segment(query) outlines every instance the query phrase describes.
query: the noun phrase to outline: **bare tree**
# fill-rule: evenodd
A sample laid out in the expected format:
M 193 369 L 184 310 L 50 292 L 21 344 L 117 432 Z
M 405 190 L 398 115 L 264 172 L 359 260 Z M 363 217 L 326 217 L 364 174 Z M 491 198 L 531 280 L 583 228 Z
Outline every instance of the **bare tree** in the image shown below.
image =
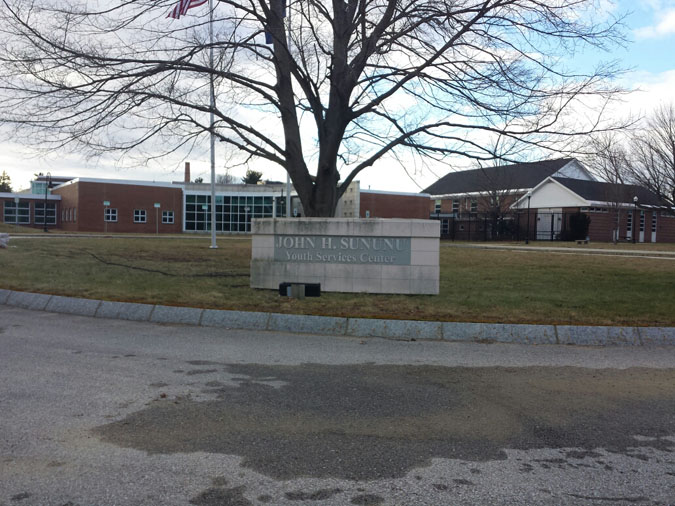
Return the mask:
M 586 46 L 606 48 L 622 41 L 619 22 L 593 14 L 596 0 L 291 0 L 238 0 L 218 0 L 213 11 L 214 45 L 208 37 L 209 11 L 204 5 L 178 20 L 164 19 L 174 0 L 111 0 L 103 4 L 81 0 L 63 3 L 52 0 L 3 0 L 0 23 L 0 59 L 2 63 L 0 121 L 16 127 L 13 135 L 49 148 L 70 145 L 96 153 L 140 151 L 158 157 L 193 145 L 208 131 L 240 152 L 244 163 L 261 160 L 281 166 L 289 173 L 307 216 L 333 216 L 338 199 L 358 173 L 385 158 L 406 163 L 412 153 L 431 161 L 459 155 L 478 160 L 499 158 L 484 143 L 485 134 L 498 134 L 536 148 L 551 148 L 554 142 L 606 127 L 596 113 L 617 90 L 609 83 L 617 68 L 610 64 L 583 75 L 566 68 L 560 61 Z M 593 97 L 599 105 L 588 125 L 575 124 L 582 100 L 590 103 Z M 215 89 L 216 106 L 210 107 L 210 85 Z M 210 48 L 216 53 L 213 66 L 207 56 Z M 208 118 L 211 112 L 215 118 L 213 129 Z
M 217 174 L 216 177 L 216 184 L 222 185 L 235 184 L 236 182 L 236 178 L 228 171 L 227 170 L 225 174 Z
M 675 106 L 671 104 L 659 108 L 647 119 L 646 126 L 640 133 L 633 136 L 630 144 L 631 154 L 631 177 L 636 183 L 649 189 L 672 208 L 675 208 Z
M 611 184 L 606 186 L 605 199 L 609 206 L 613 219 L 613 226 L 611 239 L 615 244 L 619 241 L 621 217 L 621 212 L 625 205 L 626 200 L 624 184 L 632 180 L 632 167 L 631 156 L 627 149 L 626 132 L 606 132 L 599 135 L 590 137 L 588 144 L 585 150 L 584 164 L 588 169 L 602 180 Z

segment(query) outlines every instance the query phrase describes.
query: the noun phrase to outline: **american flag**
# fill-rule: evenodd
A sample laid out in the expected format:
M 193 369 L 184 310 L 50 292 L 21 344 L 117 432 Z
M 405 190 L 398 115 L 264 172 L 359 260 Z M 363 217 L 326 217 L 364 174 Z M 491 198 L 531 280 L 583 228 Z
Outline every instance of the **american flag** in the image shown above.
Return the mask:
M 179 19 L 181 15 L 185 15 L 189 9 L 205 4 L 209 0 L 179 0 L 178 2 L 170 12 L 167 17 Z

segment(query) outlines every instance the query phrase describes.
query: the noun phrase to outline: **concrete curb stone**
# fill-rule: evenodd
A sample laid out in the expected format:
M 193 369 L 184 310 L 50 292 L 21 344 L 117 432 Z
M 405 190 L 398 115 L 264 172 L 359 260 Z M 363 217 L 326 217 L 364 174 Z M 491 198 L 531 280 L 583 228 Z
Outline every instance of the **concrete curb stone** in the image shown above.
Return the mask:
M 199 325 L 202 315 L 203 309 L 196 308 L 156 305 L 150 315 L 150 321 L 156 323 L 173 323 L 193 325 Z
M 97 310 L 101 303 L 100 301 L 89 299 L 59 296 L 52 296 L 45 308 L 46 311 L 92 317 L 95 316 Z
M 602 332 L 600 327 L 582 326 L 557 325 L 558 341 L 561 344 L 593 345 L 598 346 L 607 344 L 607 331 Z
M 96 317 L 160 323 L 176 323 L 200 326 L 349 336 L 354 337 L 380 337 L 396 339 L 421 339 L 473 342 L 485 341 L 526 344 L 564 344 L 586 346 L 618 345 L 622 346 L 659 345 L 675 345 L 675 327 L 622 327 L 598 326 L 497 324 L 403 320 L 385 320 L 358 318 L 347 318 L 255 312 L 217 310 L 95 300 L 16 291 L 0 289 L 0 304 L 28 309 Z
M 102 301 L 96 312 L 95 317 L 100 318 L 118 319 L 120 311 L 125 303 L 110 301 Z
M 316 316 L 312 315 L 298 315 L 288 314 L 270 313 L 267 326 L 267 330 L 290 332 L 310 333 L 334 335 L 345 335 L 347 327 L 346 318 Z
M 269 313 L 221 310 L 205 309 L 202 316 L 201 323 L 202 326 L 231 328 L 236 329 L 265 330 L 268 329 Z
M 641 345 L 641 340 L 639 332 L 636 327 L 604 327 L 607 332 L 607 344 L 614 345 L 630 345 L 637 346 Z
M 442 339 L 450 341 L 477 341 L 481 339 L 482 331 L 482 324 L 477 323 L 442 322 Z
M 357 318 L 349 318 L 346 332 L 348 336 L 359 337 L 385 337 L 401 339 L 431 339 L 438 340 L 442 339 L 442 326 L 440 322 L 419 321 L 411 320 L 384 320 Z
M 135 321 L 149 321 L 151 313 L 155 307 L 154 305 L 135 303 L 116 302 L 114 304 L 118 305 L 118 310 L 116 318 L 119 319 Z
M 675 328 L 671 327 L 641 327 L 637 329 L 641 338 L 641 344 L 646 345 L 675 345 Z
M 9 294 L 6 304 L 26 309 L 35 310 L 45 310 L 49 300 L 53 296 L 44 294 L 25 292 L 18 292 L 14 291 Z
M 636 327 L 584 326 L 558 325 L 557 330 L 560 344 L 588 345 L 595 346 L 618 345 L 641 345 L 640 336 Z
M 442 326 L 443 340 L 478 342 L 484 341 L 503 342 L 510 342 L 524 344 L 556 344 L 557 342 L 555 326 L 551 325 L 496 324 L 476 323 L 444 322 Z
M 512 324 L 481 324 L 481 339 L 499 342 L 510 342 L 524 344 L 556 344 L 557 342 L 555 327 L 551 325 L 534 325 Z

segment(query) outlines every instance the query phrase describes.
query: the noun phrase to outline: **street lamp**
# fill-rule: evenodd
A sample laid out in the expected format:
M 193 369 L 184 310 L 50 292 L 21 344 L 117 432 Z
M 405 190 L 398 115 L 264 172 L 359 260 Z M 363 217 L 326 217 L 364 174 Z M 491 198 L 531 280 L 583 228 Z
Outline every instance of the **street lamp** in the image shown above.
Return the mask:
M 636 243 L 637 221 L 638 196 L 634 196 L 633 200 L 634 206 L 634 215 L 632 221 L 632 235 L 634 245 Z
M 19 213 L 19 207 L 20 197 L 16 197 L 14 198 L 15 208 L 15 228 L 18 233 Z
M 527 192 L 527 204 L 528 202 L 527 211 L 527 222 L 526 239 L 525 244 L 529 244 L 530 221 L 530 208 L 531 192 Z
M 47 202 L 48 190 L 50 186 L 51 182 L 51 175 L 49 171 L 46 175 L 46 178 L 45 195 L 43 207 L 43 223 L 44 229 L 43 227 L 44 232 L 48 232 L 46 217 L 47 219 Z
M 156 211 L 156 235 L 158 235 L 159 227 L 159 217 L 158 212 L 159 214 L 159 208 L 161 207 L 161 203 L 154 203 L 154 207 Z

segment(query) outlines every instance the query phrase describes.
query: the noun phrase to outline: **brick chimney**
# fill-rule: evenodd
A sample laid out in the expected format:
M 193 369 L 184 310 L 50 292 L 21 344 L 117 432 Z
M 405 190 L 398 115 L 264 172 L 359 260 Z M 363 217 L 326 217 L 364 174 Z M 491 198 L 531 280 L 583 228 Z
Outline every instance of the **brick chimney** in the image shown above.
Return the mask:
M 184 181 L 185 183 L 189 183 L 190 181 L 190 162 L 185 162 L 185 170 Z

